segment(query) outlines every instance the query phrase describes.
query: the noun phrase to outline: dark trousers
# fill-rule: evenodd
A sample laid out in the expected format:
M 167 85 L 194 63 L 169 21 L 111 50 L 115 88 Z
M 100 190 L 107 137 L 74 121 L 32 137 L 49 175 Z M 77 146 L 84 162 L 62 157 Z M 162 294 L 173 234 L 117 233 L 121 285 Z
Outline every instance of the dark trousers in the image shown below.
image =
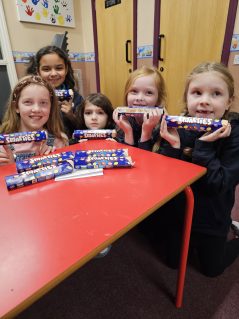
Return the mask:
M 226 236 L 222 237 L 209 235 L 202 233 L 192 232 L 190 242 L 190 252 L 196 252 L 200 267 L 201 272 L 205 275 L 210 277 L 214 277 L 222 274 L 225 269 L 232 264 L 239 255 L 239 238 L 228 241 Z M 141 223 L 140 228 L 150 239 L 156 249 L 163 244 L 164 250 L 164 254 L 166 258 L 166 262 L 168 266 L 175 269 L 178 268 L 179 264 L 181 248 L 181 244 L 183 221 L 178 215 L 168 214 L 173 211 L 167 208 L 166 211 L 160 210 L 159 213 L 152 214 L 151 216 Z
M 217 276 L 223 273 L 224 270 L 233 263 L 235 259 L 239 256 L 239 240 L 238 238 L 227 241 L 227 237 L 221 237 L 209 235 L 201 233 L 192 232 L 190 242 L 190 251 L 196 252 L 198 257 L 199 262 L 201 271 L 204 275 L 211 277 Z M 181 243 L 181 232 L 171 229 L 167 237 L 166 248 L 166 252 L 167 262 L 169 266 L 173 268 L 177 268 L 179 264 L 180 253 Z

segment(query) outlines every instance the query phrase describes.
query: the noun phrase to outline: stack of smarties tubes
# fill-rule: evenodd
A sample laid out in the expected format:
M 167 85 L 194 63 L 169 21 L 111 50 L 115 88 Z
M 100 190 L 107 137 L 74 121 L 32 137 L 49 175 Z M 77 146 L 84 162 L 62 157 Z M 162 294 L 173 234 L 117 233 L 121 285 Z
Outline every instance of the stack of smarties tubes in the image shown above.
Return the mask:
M 51 160 L 48 161 L 45 157 L 42 161 L 42 165 L 36 163 L 41 162 L 40 158 L 37 158 L 26 160 L 22 162 L 16 162 L 17 174 L 5 177 L 5 180 L 8 190 L 10 190 L 54 178 L 56 176 L 70 173 L 73 169 L 73 160 L 70 162 L 66 162 L 65 159 L 69 159 L 74 157 L 73 153 L 69 152 L 72 154 L 63 154 L 60 156 L 51 155 Z M 21 143 L 38 142 L 40 143 L 46 141 L 48 137 L 47 131 L 42 130 L 42 131 L 25 132 L 21 132 L 6 134 L 0 134 L 0 145 L 4 145 Z
M 7 176 L 5 178 L 6 185 L 8 190 L 11 190 L 56 178 L 59 178 L 60 176 L 73 174 L 75 170 L 92 169 L 114 168 L 119 167 L 133 167 L 132 159 L 128 154 L 128 149 L 110 149 L 108 150 L 91 150 L 83 151 L 79 150 L 74 152 L 68 151 L 50 155 L 31 158 L 16 162 L 17 173 L 13 175 Z M 40 142 L 47 139 L 47 132 L 43 131 L 39 131 L 35 132 L 26 132 L 11 134 L 4 134 L 0 135 L 1 144 L 20 143 L 34 141 Z M 82 174 L 86 177 L 87 177 L 87 174 Z M 93 176 L 92 172 L 89 176 Z
M 56 178 L 58 178 L 63 175 L 67 175 L 73 173 L 77 170 L 83 170 L 125 167 L 133 167 L 132 159 L 128 154 L 128 149 L 120 149 L 114 150 L 95 150 L 81 151 L 81 150 L 73 152 L 69 151 L 35 158 L 27 159 L 23 161 L 16 162 L 17 174 L 6 176 L 5 179 L 8 190 L 11 190 L 25 186 L 37 183 Z M 83 175 L 87 178 L 87 174 Z

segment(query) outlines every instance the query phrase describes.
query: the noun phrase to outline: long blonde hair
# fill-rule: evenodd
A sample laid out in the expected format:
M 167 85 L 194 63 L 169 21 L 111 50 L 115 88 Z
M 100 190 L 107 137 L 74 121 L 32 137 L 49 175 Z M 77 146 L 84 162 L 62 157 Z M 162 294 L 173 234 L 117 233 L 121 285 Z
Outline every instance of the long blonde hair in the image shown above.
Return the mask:
M 51 106 L 49 117 L 47 121 L 44 126 L 45 129 L 56 137 L 62 139 L 63 126 L 61 118 L 60 113 L 58 102 L 53 89 L 50 84 L 49 84 L 39 76 L 35 75 L 30 75 L 22 78 L 17 84 L 13 90 L 11 94 L 3 120 L 2 124 L 0 127 L 0 132 L 3 132 L 7 134 L 11 133 L 18 132 L 20 128 L 20 115 L 16 112 L 22 90 L 26 87 L 30 85 L 38 85 L 44 87 L 49 91 Z

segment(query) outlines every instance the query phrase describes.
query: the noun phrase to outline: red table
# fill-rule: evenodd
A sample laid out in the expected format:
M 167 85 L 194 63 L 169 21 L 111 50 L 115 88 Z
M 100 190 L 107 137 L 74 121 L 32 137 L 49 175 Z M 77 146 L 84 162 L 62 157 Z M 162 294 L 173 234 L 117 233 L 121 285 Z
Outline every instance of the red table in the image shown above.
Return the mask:
M 202 167 L 156 154 L 110 141 L 90 141 L 76 145 L 71 146 L 63 150 L 128 148 L 130 154 L 135 162 L 135 168 L 108 169 L 104 171 L 104 175 L 100 176 L 56 182 L 52 180 L 8 192 L 5 185 L 4 177 L 15 172 L 15 165 L 8 165 L 0 168 L 0 271 L 0 318 L 6 318 L 12 317 L 27 307 L 88 261 L 100 251 L 120 237 L 178 193 L 185 189 L 188 201 L 185 219 L 185 228 L 181 262 L 178 279 L 176 302 L 176 307 L 181 307 L 191 226 L 193 203 L 193 195 L 189 185 L 206 173 L 206 169 Z

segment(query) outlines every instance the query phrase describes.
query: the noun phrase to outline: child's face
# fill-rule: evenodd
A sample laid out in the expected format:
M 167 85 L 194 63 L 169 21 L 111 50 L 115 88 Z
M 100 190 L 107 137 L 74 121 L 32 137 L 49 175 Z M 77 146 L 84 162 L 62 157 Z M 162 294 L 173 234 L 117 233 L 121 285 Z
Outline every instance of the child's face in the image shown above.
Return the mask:
M 189 115 L 196 117 L 201 117 L 205 118 L 218 119 L 222 118 L 225 112 L 229 107 L 232 101 L 229 97 L 229 93 L 228 88 L 226 83 L 218 72 L 212 71 L 214 72 L 207 72 L 196 75 L 190 82 L 187 94 L 187 104 Z
M 158 92 L 153 74 L 148 76 L 142 76 L 138 78 L 133 82 L 127 95 L 127 105 L 130 106 L 134 106 L 138 105 L 143 106 L 155 106 L 157 105 L 158 97 Z
M 90 102 L 86 102 L 84 112 L 84 118 L 85 124 L 88 129 L 95 129 L 93 130 L 100 129 L 105 129 L 107 124 L 108 119 L 108 115 L 106 114 L 102 108 L 92 104 Z
M 50 53 L 52 54 L 47 54 L 43 56 L 40 60 L 39 65 L 39 75 L 49 83 L 55 88 L 59 87 L 60 85 L 64 83 L 66 76 L 67 72 L 67 68 L 64 62 L 64 60 L 55 53 Z
M 31 84 L 26 87 L 21 91 L 20 96 L 16 110 L 16 112 L 20 114 L 20 131 L 28 131 L 41 130 L 48 120 L 50 112 L 51 107 L 51 103 L 49 91 L 45 87 L 35 84 Z

